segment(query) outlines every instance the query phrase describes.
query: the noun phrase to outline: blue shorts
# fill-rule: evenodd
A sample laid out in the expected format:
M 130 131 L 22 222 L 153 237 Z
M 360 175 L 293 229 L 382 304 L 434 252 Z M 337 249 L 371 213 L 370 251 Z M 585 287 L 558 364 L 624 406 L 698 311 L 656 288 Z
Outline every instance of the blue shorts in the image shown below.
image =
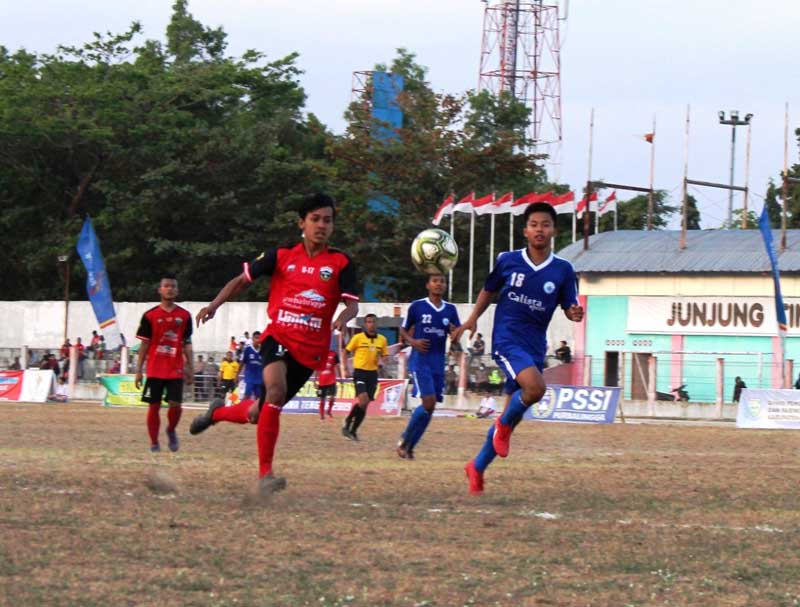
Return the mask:
M 526 351 L 520 348 L 514 348 L 503 352 L 495 351 L 492 356 L 498 367 L 506 374 L 506 380 L 504 386 L 504 394 L 512 394 L 520 388 L 516 380 L 517 374 L 527 368 L 536 367 L 542 374 L 544 366 L 543 361 L 536 360 L 533 356 Z
M 445 380 L 444 373 L 433 373 L 428 369 L 422 369 L 411 372 L 413 384 L 412 396 L 421 398 L 427 396 L 435 395 L 436 402 L 443 403 L 443 395 Z
M 253 383 L 245 382 L 245 390 L 244 399 L 252 398 L 259 399 L 263 395 L 264 391 L 264 387 L 263 383 Z

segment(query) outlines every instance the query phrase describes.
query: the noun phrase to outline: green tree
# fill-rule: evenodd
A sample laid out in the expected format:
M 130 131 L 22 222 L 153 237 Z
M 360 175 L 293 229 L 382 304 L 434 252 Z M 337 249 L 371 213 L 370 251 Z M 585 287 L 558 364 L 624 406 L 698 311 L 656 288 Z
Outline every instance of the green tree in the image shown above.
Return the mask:
M 530 112 L 510 96 L 493 97 L 486 92 L 459 96 L 434 93 L 425 78 L 428 70 L 418 64 L 413 54 L 400 48 L 393 63 L 375 66 L 378 71 L 389 70 L 404 77 L 404 90 L 397 100 L 404 114 L 403 126 L 392 137 L 377 141 L 371 135 L 378 126 L 369 114 L 369 100 L 357 100 L 346 112 L 348 127 L 346 134 L 331 143 L 337 174 L 348 186 L 347 196 L 363 238 L 353 240 L 353 250 L 366 281 L 381 281 L 384 286 L 383 296 L 389 299 L 403 299 L 418 296 L 422 279 L 415 272 L 408 258 L 410 243 L 419 231 L 429 226 L 434 211 L 447 195 L 454 193 L 459 197 L 473 191 L 479 196 L 494 192 L 501 194 L 510 190 L 525 193 L 544 187 L 546 176 L 541 166 L 542 158 L 529 153 L 525 134 Z M 469 215 L 458 213 L 455 217 L 457 236 L 462 255 L 455 276 L 454 292 L 462 299 L 467 285 Z M 478 217 L 476 221 L 476 269 L 474 285 L 479 285 L 488 269 L 489 243 L 489 217 Z M 400 202 L 400 211 L 396 216 L 376 214 L 365 203 L 376 192 Z M 506 217 L 498 220 L 496 252 L 503 246 L 501 237 L 508 233 Z M 518 242 L 520 226 L 514 231 Z
M 249 51 L 237 58 L 224 56 L 225 33 L 203 27 L 188 13 L 186 1 L 177 0 L 168 30 L 166 47 L 152 39 L 136 45 L 141 28 L 135 22 L 125 34 L 96 35 L 92 41 L 78 47 L 60 47 L 54 55 L 0 52 L 0 227 L 14 236 L 4 248 L 2 279 L 6 298 L 27 299 L 58 298 L 62 287 L 56 273 L 56 255 L 72 251 L 85 213 L 94 218 L 116 300 L 151 300 L 154 296 L 155 283 L 162 272 L 176 272 L 185 299 L 208 299 L 238 268 L 242 258 L 254 255 L 268 245 L 296 239 L 294 205 L 307 191 L 326 188 L 333 176 L 326 151 L 329 135 L 313 115 L 304 120 L 300 113 L 305 100 L 294 55 L 268 62 L 259 52 Z M 73 297 L 85 298 L 79 263 L 73 254 Z

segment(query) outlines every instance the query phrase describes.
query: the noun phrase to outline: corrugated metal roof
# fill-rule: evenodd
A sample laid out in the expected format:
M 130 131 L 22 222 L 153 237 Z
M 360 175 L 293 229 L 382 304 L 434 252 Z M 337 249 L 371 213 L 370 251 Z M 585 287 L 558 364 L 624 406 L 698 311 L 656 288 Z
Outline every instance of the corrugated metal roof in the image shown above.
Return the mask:
M 680 231 L 670 230 L 639 231 L 629 230 L 610 231 L 590 236 L 588 252 L 584 250 L 583 240 L 576 241 L 556 254 L 572 262 L 578 272 L 648 273 L 655 272 L 680 273 L 758 273 L 770 271 L 769 259 L 759 230 L 687 230 L 686 249 L 679 249 Z M 778 251 L 779 268 L 781 272 L 800 272 L 800 230 L 787 230 L 787 248 L 782 252 Z M 772 230 L 776 251 L 780 244 L 780 230 Z

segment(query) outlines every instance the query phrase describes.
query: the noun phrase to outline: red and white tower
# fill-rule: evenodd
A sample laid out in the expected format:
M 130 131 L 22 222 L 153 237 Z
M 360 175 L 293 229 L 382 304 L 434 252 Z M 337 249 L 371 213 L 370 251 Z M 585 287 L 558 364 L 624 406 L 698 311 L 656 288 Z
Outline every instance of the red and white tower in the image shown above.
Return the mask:
M 559 0 L 484 0 L 485 9 L 478 90 L 490 90 L 495 94 L 505 91 L 517 98 L 531 110 L 531 122 L 529 134 L 536 152 L 550 155 L 549 162 L 558 165 L 560 161 L 560 144 L 562 140 L 560 35 L 559 26 L 564 17 L 559 15 Z

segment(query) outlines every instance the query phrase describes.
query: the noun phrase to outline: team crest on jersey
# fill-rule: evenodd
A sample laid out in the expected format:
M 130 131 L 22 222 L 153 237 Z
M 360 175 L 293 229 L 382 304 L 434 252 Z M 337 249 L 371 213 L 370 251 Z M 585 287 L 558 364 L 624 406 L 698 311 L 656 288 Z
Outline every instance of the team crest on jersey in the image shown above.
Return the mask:
M 294 264 L 289 264 L 286 271 L 289 272 L 294 272 L 296 268 L 296 265 Z
M 181 325 L 183 323 L 183 319 L 181 318 L 177 318 L 176 317 L 175 322 L 177 325 Z
M 443 317 L 442 322 L 444 326 L 448 326 L 450 321 L 449 320 L 448 318 L 444 318 Z
M 543 286 L 543 290 L 548 294 L 552 294 L 555 290 L 555 285 L 553 282 L 549 281 L 545 282 Z
M 320 268 L 320 278 L 325 281 L 327 281 L 332 277 L 333 273 L 333 269 L 329 266 L 324 266 Z

